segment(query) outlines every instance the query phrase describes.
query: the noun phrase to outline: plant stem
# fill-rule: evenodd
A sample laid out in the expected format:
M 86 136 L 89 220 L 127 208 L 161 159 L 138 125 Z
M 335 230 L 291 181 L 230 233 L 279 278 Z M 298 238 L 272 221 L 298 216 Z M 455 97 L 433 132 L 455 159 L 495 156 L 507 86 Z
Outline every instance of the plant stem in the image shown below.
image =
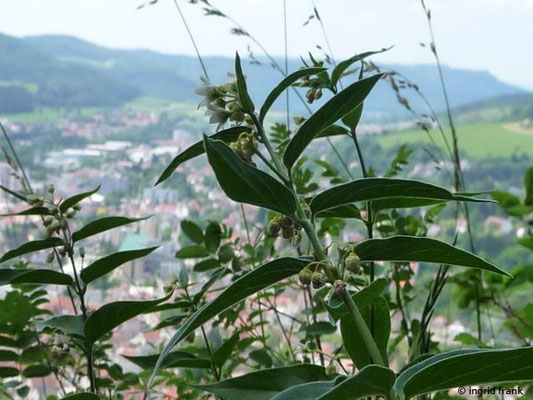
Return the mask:
M 364 319 L 353 300 L 347 291 L 345 285 L 344 287 L 339 288 L 338 292 L 342 297 L 344 302 L 347 306 L 350 312 L 350 315 L 354 324 L 359 332 L 367 348 L 374 363 L 382 366 L 386 366 L 386 365 L 374 340 L 368 328 Z

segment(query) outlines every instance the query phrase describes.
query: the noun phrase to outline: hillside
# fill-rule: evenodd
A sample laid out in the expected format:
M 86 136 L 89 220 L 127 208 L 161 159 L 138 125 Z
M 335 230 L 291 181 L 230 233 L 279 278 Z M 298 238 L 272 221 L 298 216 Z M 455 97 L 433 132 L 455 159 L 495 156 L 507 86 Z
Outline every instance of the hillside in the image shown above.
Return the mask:
M 82 40 L 66 36 L 39 36 L 20 39 L 0 35 L 0 93 L 0 97 L 18 97 L 20 103 L 30 108 L 42 105 L 69 107 L 92 105 L 103 106 L 121 104 L 139 95 L 178 101 L 198 102 L 198 98 L 194 94 L 194 89 L 199 83 L 200 69 L 195 57 L 163 54 L 145 50 L 117 50 L 101 47 Z M 456 69 L 444 67 L 444 71 L 453 108 L 497 96 L 522 93 L 521 89 L 501 82 L 487 72 Z M 433 65 L 386 65 L 381 67 L 397 70 L 417 84 L 436 109 L 442 109 L 442 98 L 436 70 Z M 381 82 L 366 103 L 367 116 L 379 118 L 395 118 L 406 116 L 405 111 L 396 103 L 394 94 L 386 82 Z M 260 101 L 280 79 L 280 74 L 268 64 L 257 66 L 246 63 L 245 67 L 252 90 L 252 96 Z M 207 57 L 205 61 L 212 82 L 220 82 L 226 79 L 226 73 L 233 70 L 233 59 L 221 57 Z M 14 112 L 12 101 L 8 105 L 0 100 L 0 112 Z M 410 104 L 415 107 L 422 107 L 422 103 L 414 96 L 410 96 Z M 290 59 L 290 69 L 297 69 L 302 63 L 296 59 Z M 304 112 L 296 100 L 291 108 L 295 112 Z M 29 111 L 23 107 L 20 111 Z
M 504 122 L 528 119 L 533 119 L 533 94 L 527 93 L 515 94 L 492 97 L 485 99 L 459 107 L 454 110 L 454 114 L 458 122 L 464 123 L 479 122 Z

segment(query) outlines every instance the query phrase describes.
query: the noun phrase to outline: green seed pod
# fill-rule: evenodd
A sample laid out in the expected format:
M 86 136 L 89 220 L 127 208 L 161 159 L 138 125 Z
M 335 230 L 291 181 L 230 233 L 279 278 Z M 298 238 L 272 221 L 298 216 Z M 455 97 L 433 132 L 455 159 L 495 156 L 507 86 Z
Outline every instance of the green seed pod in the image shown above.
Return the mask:
M 53 222 L 54 218 L 53 216 L 45 216 L 43 220 L 43 224 L 44 226 L 48 226 Z
M 281 229 L 281 226 L 278 218 L 277 217 L 270 221 L 268 228 L 268 234 L 271 236 L 277 236 Z
M 291 226 L 286 226 L 282 228 L 282 237 L 287 240 L 291 240 L 294 235 L 294 228 Z
M 47 187 L 49 188 L 47 189 L 50 194 L 53 194 L 55 192 L 55 188 L 53 184 L 51 184 Z
M 315 89 L 310 89 L 306 94 L 306 98 L 308 103 L 313 103 L 313 102 L 315 99 Z
M 73 206 L 73 209 L 76 211 L 80 211 L 81 209 L 81 205 L 77 204 Z
M 334 279 L 338 279 L 339 277 L 339 271 L 337 267 L 333 265 L 328 265 L 327 268 L 328 276 L 332 277 Z
M 330 363 L 327 367 L 325 373 L 326 371 L 326 376 L 330 377 L 328 378 L 335 378 L 333 377 L 337 376 L 337 371 L 334 364 L 332 363 Z
M 80 247 L 79 250 L 80 257 L 83 258 L 85 257 L 85 251 L 84 247 Z
M 304 285 L 310 285 L 312 281 L 313 272 L 309 266 L 306 266 L 300 271 L 299 276 L 299 281 Z
M 360 259 L 357 255 L 356 253 L 352 252 L 346 257 L 345 262 L 345 266 L 348 271 L 356 273 L 360 270 Z
M 297 125 L 299 126 L 304 123 L 306 119 L 302 116 L 297 116 L 293 117 L 293 122 Z
M 327 279 L 326 275 L 319 271 L 315 271 L 312 276 L 312 284 L 314 289 L 318 289 L 324 286 L 327 281 Z
M 36 195 L 31 194 L 26 196 L 26 202 L 31 205 L 32 205 L 36 204 L 34 203 L 40 200 Z
M 52 263 L 54 261 L 55 257 L 54 252 L 50 252 L 47 256 L 46 258 L 46 262 L 48 263 Z

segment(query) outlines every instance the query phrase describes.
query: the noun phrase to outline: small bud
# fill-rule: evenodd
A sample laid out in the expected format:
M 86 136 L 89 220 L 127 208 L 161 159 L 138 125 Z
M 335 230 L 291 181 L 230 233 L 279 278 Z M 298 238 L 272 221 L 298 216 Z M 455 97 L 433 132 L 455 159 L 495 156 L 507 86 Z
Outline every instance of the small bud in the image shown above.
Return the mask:
M 46 262 L 48 263 L 52 263 L 54 260 L 55 259 L 54 252 L 50 252 L 47 256 L 46 258 Z
M 53 184 L 50 184 L 48 187 L 48 193 L 53 194 L 55 192 L 55 188 Z
M 346 283 L 341 280 L 336 280 L 333 285 L 334 289 L 335 290 L 337 294 L 342 295 L 345 293 L 346 289 Z
M 71 209 L 67 211 L 65 215 L 67 217 L 65 218 L 72 219 L 76 214 L 76 210 L 72 209 Z
M 230 143 L 230 147 L 234 153 L 240 157 L 244 156 L 243 155 L 240 144 L 240 143 L 237 139 L 237 141 Z
M 291 226 L 286 226 L 282 228 L 282 237 L 287 240 L 291 240 L 294 235 L 294 228 Z
M 297 125 L 299 126 L 304 123 L 306 119 L 302 116 L 297 116 L 293 117 L 293 122 Z
M 66 229 L 67 227 L 67 222 L 65 218 L 61 218 L 60 221 L 60 228 L 62 229 Z
M 73 206 L 73 209 L 76 211 L 80 211 L 81 209 L 81 205 L 77 204 Z
M 326 275 L 319 271 L 315 271 L 312 276 L 312 284 L 314 289 L 318 289 L 324 286 L 327 281 L 327 279 Z
M 326 376 L 333 378 L 337 375 L 337 371 L 334 364 L 332 363 L 330 363 L 327 367 L 325 373 L 326 371 Z
M 327 268 L 327 275 L 333 279 L 338 279 L 339 277 L 339 271 L 337 267 L 333 265 L 328 265 Z
M 250 158 L 254 153 L 256 148 L 254 143 L 253 136 L 249 135 L 245 133 L 246 134 L 242 134 L 239 138 L 239 143 L 242 154 L 245 158 Z
M 35 201 L 33 204 L 34 207 L 42 207 L 44 204 L 43 200 L 39 199 L 40 200 Z
M 167 294 L 171 293 L 174 289 L 174 285 L 166 285 L 163 287 L 165 294 Z
M 315 99 L 315 89 L 310 89 L 306 94 L 307 102 L 312 104 Z
M 85 257 L 85 251 L 84 247 L 80 247 L 79 250 L 80 257 L 83 258 Z
M 360 270 L 360 259 L 357 255 L 356 253 L 352 252 L 346 257 L 345 262 L 345 266 L 348 271 L 356 273 Z
M 53 222 L 54 218 L 53 216 L 45 216 L 43 220 L 43 222 L 44 226 L 48 226 Z
M 313 272 L 309 266 L 306 266 L 300 271 L 299 276 L 299 280 L 301 284 L 306 285 L 306 286 L 311 284 L 312 280 Z
M 322 96 L 322 91 L 323 90 L 319 89 L 317 90 L 316 91 L 314 96 L 315 100 L 316 100 L 320 99 Z
M 54 219 L 49 226 L 49 229 L 53 231 L 58 230 L 61 226 L 60 221 L 56 219 Z
M 281 229 L 281 226 L 279 222 L 279 217 L 278 219 L 277 217 L 270 221 L 268 228 L 268 234 L 271 236 L 277 236 Z
M 288 227 L 292 227 L 293 225 L 293 220 L 289 217 L 285 216 L 281 216 L 283 217 L 280 217 L 280 224 L 282 228 Z
M 39 199 L 36 195 L 31 194 L 26 196 L 26 202 L 31 205 L 32 205 L 36 202 L 40 200 Z

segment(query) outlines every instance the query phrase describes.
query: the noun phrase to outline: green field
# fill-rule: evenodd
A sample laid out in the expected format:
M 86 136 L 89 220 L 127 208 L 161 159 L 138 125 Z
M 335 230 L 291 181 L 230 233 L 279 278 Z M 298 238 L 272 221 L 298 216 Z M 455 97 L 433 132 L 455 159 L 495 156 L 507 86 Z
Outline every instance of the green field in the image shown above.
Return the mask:
M 513 154 L 518 155 L 526 154 L 533 157 L 533 132 L 521 132 L 508 130 L 501 124 L 471 124 L 467 125 L 461 125 L 457 128 L 459 144 L 459 148 L 470 157 L 477 159 L 489 157 L 497 157 L 510 158 Z M 419 145 L 421 146 L 428 145 L 431 141 L 427 133 L 418 129 L 399 132 L 382 134 L 376 137 L 377 142 L 387 149 L 396 147 L 402 144 Z M 444 141 L 439 131 L 430 131 L 430 135 L 438 146 L 445 150 Z M 449 129 L 447 133 L 450 144 Z

